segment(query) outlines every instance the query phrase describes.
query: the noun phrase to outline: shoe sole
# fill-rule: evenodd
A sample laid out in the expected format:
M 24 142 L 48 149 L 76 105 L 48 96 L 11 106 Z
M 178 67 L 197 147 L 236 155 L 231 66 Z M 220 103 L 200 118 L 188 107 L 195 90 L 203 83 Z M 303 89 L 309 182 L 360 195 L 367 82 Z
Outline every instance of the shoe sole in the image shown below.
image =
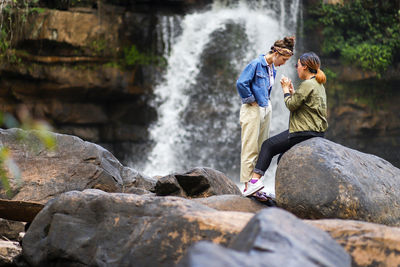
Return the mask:
M 243 193 L 243 196 L 247 197 L 263 189 L 264 187 L 265 186 L 261 184 L 259 187 L 254 188 L 250 191 L 251 190 L 247 190 L 247 191 Z

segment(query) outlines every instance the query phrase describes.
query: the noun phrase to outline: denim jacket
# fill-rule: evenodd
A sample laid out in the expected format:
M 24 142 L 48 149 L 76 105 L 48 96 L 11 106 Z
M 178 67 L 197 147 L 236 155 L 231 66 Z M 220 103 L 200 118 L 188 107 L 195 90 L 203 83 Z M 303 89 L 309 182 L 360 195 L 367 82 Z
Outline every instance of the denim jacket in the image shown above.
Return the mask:
M 261 55 L 249 63 L 243 71 L 238 79 L 236 84 L 238 92 L 242 100 L 242 103 L 253 103 L 255 100 L 260 107 L 264 107 L 268 106 L 268 101 L 270 98 L 270 91 L 271 93 L 268 71 L 267 63 L 263 55 Z M 276 76 L 276 70 L 273 64 L 272 65 L 274 79 Z

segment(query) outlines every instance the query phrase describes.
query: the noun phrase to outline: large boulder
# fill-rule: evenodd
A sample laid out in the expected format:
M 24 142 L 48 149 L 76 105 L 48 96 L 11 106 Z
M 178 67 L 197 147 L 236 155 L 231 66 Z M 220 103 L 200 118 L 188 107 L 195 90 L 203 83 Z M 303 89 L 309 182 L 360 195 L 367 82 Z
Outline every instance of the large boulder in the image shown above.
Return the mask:
M 314 266 L 330 266 L 334 267 L 339 266 L 343 267 L 351 265 L 351 258 L 343 248 L 331 238 L 328 234 L 321 230 L 305 223 L 291 214 L 283 210 L 276 208 L 269 208 L 262 211 L 255 215 L 237 237 L 233 240 L 228 249 L 208 242 L 202 242 L 195 245 L 190 249 L 180 263 L 180 266 L 230 266 L 234 267 L 253 266 L 289 266 L 293 267 Z
M 335 218 L 361 220 L 400 227 L 400 170 L 388 162 L 376 156 L 359 152 L 322 138 L 312 138 L 293 147 L 283 155 L 277 169 L 275 190 L 278 205 L 302 218 L 314 219 L 327 218 Z
M 223 173 L 213 169 L 204 167 L 198 167 L 183 173 L 174 173 L 158 179 L 155 189 L 156 194 L 162 196 L 170 195 L 193 198 L 201 198 L 216 195 L 232 194 L 237 195 L 241 195 L 240 190 L 233 181 L 224 174 Z
M 153 190 L 156 181 L 142 175 L 133 169 L 125 167 L 108 151 L 94 143 L 86 142 L 77 137 L 66 135 L 53 133 L 49 133 L 55 140 L 57 145 L 55 150 L 49 150 L 45 148 L 37 136 L 35 131 L 25 131 L 18 129 L 12 129 L 6 130 L 0 129 L 0 145 L 7 147 L 10 151 L 13 159 L 18 166 L 21 172 L 21 181 L 17 181 L 9 173 L 11 188 L 15 193 L 11 200 L 34 202 L 44 204 L 50 199 L 56 197 L 61 193 L 73 190 L 82 190 L 90 188 L 100 189 L 109 192 L 122 192 L 130 187 L 135 186 L 148 190 Z M 6 192 L 2 188 L 0 191 L 0 197 L 7 198 Z M 25 136 L 22 140 L 20 136 Z
M 183 255 L 188 247 L 197 241 L 206 240 L 226 245 L 240 232 L 253 215 L 252 213 L 230 212 L 222 212 L 183 198 L 113 193 L 108 193 L 98 190 L 90 189 L 82 192 L 76 191 L 68 192 L 49 202 L 33 221 L 22 242 L 24 259 L 32 266 L 46 266 L 51 263 L 58 266 L 70 265 L 75 266 L 173 266 Z
M 400 228 L 387 226 L 371 223 L 350 220 L 329 219 L 317 220 L 304 221 L 325 231 L 341 245 L 352 257 L 352 267 L 378 266 L 400 266 Z

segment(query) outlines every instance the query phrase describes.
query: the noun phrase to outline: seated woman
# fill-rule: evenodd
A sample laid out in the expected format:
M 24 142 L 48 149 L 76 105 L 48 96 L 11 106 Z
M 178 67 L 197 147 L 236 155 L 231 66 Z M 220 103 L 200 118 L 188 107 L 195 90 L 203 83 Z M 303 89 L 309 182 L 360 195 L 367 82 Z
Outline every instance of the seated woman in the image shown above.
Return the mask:
M 297 70 L 298 76 L 303 81 L 298 89 L 294 90 L 292 82 L 287 77 L 283 77 L 280 81 L 284 95 L 284 99 L 286 106 L 290 111 L 289 129 L 264 141 L 255 167 L 253 171 L 252 176 L 248 183 L 248 187 L 243 194 L 245 196 L 250 196 L 260 190 L 264 187 L 260 179 L 268 168 L 274 156 L 285 152 L 295 145 L 313 137 L 323 137 L 328 126 L 327 119 L 327 106 L 325 89 L 323 85 L 326 81 L 326 76 L 320 68 L 321 63 L 319 58 L 313 51 L 302 55 L 295 66 Z

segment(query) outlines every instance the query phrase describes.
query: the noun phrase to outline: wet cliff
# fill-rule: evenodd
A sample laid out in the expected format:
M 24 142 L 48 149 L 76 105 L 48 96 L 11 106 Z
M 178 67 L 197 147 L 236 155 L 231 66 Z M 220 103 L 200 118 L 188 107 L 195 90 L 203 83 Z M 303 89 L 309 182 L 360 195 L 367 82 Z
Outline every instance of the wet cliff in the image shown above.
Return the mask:
M 165 66 L 164 52 L 168 47 L 168 38 L 163 39 L 172 21 L 160 21 L 168 14 L 173 18 L 200 6 L 206 5 L 207 1 L 89 1 L 25 1 L 26 6 L 4 6 L 2 13 L 2 44 L 6 44 L 9 49 L 2 51 L 0 70 L 0 103 L 4 111 L 17 115 L 21 106 L 27 107 L 34 118 L 49 121 L 58 132 L 76 135 L 93 142 L 100 143 L 121 156 L 129 152 L 120 150 L 125 148 L 139 150 L 148 140 L 148 125 L 155 119 L 156 111 L 148 103 L 152 95 L 152 88 Z M 161 29 L 159 25 L 164 25 L 166 29 Z

